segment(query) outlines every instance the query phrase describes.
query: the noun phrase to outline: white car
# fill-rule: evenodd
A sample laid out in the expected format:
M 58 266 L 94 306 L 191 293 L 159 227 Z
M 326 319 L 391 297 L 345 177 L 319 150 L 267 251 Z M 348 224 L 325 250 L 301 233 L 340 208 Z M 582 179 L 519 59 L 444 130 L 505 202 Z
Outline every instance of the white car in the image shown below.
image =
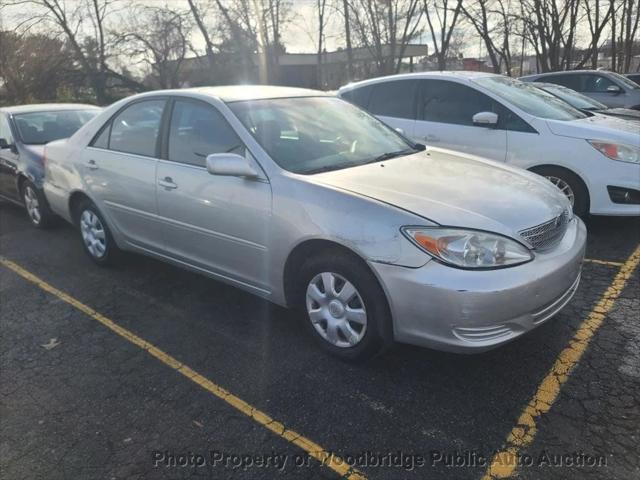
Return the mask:
M 527 169 L 547 177 L 567 195 L 577 215 L 640 215 L 640 132 L 638 125 L 624 120 L 581 112 L 554 96 L 525 83 L 504 76 L 478 72 L 425 72 L 384 77 L 347 85 L 339 90 L 340 96 L 366 109 L 413 140 L 434 147 L 462 151 Z

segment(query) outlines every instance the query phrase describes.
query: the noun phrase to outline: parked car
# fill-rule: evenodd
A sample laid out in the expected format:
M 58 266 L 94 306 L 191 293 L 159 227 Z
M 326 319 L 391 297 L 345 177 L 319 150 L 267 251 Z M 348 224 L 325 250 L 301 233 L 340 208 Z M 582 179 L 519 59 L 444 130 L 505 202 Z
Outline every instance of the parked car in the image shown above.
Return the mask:
M 101 110 L 97 107 L 81 104 L 41 104 L 0 108 L 0 198 L 25 206 L 32 225 L 43 228 L 50 225 L 53 219 L 53 215 L 48 206 L 42 190 L 43 172 L 43 154 L 44 146 L 47 142 L 70 136 Z
M 565 101 L 575 108 L 587 114 L 592 113 L 616 117 L 631 121 L 640 122 L 640 110 L 635 110 L 623 108 L 611 108 L 593 99 L 561 85 L 550 83 L 535 82 L 533 85 Z
M 349 85 L 340 89 L 339 95 L 367 109 L 392 127 L 398 128 L 415 141 L 481 156 L 527 169 L 546 177 L 559 187 L 571 201 L 575 213 L 582 216 L 588 213 L 599 215 L 640 215 L 640 137 L 637 125 L 619 119 L 584 114 L 561 100 L 529 84 L 503 76 L 478 72 L 425 72 L 379 78 Z
M 227 282 L 281 305 L 300 308 L 308 328 L 324 348 L 345 359 L 366 358 L 394 341 L 457 351 L 478 352 L 519 337 L 549 319 L 567 303 L 577 288 L 586 239 L 585 226 L 572 215 L 568 200 L 547 181 L 528 172 L 463 154 L 433 149 L 425 151 L 362 110 L 338 98 L 315 91 L 280 87 L 241 86 L 150 92 L 119 101 L 69 139 L 48 144 L 45 191 L 53 211 L 78 226 L 83 247 L 93 261 L 101 265 L 110 262 L 120 249 L 142 253 Z
M 527 82 L 542 82 L 559 84 L 583 94 L 613 108 L 628 108 L 640 110 L 640 85 L 626 77 L 617 73 L 601 70 L 576 70 L 537 74 L 521 77 L 520 80 Z
M 640 85 L 640 73 L 629 73 L 625 75 L 628 78 L 632 81 L 639 85 Z

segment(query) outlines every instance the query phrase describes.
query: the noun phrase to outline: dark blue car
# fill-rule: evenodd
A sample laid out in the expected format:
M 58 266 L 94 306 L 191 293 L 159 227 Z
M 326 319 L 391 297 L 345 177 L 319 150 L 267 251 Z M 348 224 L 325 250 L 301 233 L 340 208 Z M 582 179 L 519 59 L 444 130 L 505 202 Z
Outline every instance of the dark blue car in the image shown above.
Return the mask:
M 54 217 L 48 206 L 42 187 L 44 172 L 44 145 L 51 141 L 69 137 L 88 121 L 98 114 L 101 109 L 91 105 L 77 104 L 40 104 L 0 108 L 0 198 L 22 205 L 26 208 L 31 221 L 36 227 L 43 228 L 50 225 Z

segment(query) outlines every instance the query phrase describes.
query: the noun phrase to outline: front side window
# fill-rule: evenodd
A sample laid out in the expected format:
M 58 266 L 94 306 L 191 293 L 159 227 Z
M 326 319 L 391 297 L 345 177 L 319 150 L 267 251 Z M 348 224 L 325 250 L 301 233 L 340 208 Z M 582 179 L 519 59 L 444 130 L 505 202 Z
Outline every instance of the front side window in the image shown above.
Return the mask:
M 177 100 L 174 105 L 171 119 L 168 144 L 168 158 L 173 161 L 201 166 L 206 166 L 206 158 L 209 154 L 230 152 L 243 154 L 244 146 L 232 128 L 220 113 L 213 107 L 200 102 Z
M 162 115 L 166 100 L 147 100 L 134 103 L 127 107 L 112 120 L 111 131 L 109 141 L 109 149 L 121 152 L 145 156 L 156 156 L 156 146 L 159 133 Z
M 67 110 L 40 112 L 24 113 L 14 115 L 15 124 L 17 128 L 20 139 L 25 144 L 42 145 L 52 141 L 72 136 L 75 132 L 87 122 L 98 114 L 100 110 Z
M 370 98 L 368 109 L 372 114 L 396 118 L 415 119 L 416 94 L 418 82 L 417 80 L 398 80 L 375 84 Z
M 473 126 L 473 116 L 480 112 L 491 112 L 498 113 L 494 100 L 486 95 L 462 84 L 444 80 L 421 80 L 422 97 L 420 118 L 425 121 L 469 126 Z
M 378 161 L 382 159 L 409 154 L 417 150 L 395 131 L 364 111 L 343 100 L 333 97 L 300 97 L 292 98 L 232 102 L 228 104 L 233 112 L 275 162 L 283 168 L 294 173 L 309 174 L 352 167 Z
M 602 93 L 606 93 L 608 88 L 612 86 L 616 86 L 614 82 L 604 76 L 600 75 L 585 75 L 585 83 L 584 90 L 585 92 Z
M 500 76 L 490 76 L 479 78 L 473 81 L 507 103 L 507 105 L 513 105 L 527 113 L 536 117 L 546 119 L 567 121 L 586 118 L 587 116 L 564 101 L 544 91 L 533 85 L 506 77 Z
M 348 101 L 357 105 L 365 109 L 368 108 L 374 86 L 375 85 L 368 85 L 362 87 L 356 88 L 345 92 L 341 94 L 341 97 Z

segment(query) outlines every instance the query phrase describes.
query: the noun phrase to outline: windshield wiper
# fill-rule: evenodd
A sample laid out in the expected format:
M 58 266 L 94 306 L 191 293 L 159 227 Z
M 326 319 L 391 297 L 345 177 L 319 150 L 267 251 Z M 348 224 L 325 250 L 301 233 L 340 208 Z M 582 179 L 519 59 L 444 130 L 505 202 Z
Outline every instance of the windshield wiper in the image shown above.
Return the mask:
M 374 163 L 394 158 L 411 154 L 416 152 L 419 150 L 412 148 L 402 150 L 393 152 L 387 152 L 380 155 L 370 160 L 363 163 L 364 164 Z

